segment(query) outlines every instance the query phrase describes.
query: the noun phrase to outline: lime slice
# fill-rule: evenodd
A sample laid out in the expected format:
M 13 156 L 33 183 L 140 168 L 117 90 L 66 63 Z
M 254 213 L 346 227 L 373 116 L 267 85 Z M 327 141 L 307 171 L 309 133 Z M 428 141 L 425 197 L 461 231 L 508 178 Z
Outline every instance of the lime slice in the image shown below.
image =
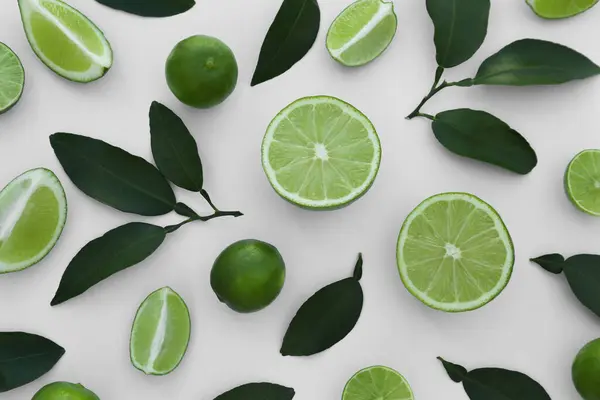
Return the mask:
M 27 38 L 35 54 L 54 72 L 67 79 L 78 82 L 88 82 L 101 78 L 112 65 L 113 57 L 110 45 L 100 30 L 86 17 L 74 8 L 59 0 L 18 0 L 22 19 Z
M 133 366 L 145 373 L 152 375 L 165 375 L 173 371 L 179 364 L 183 358 L 187 349 L 190 336 L 191 323 L 188 309 L 184 301 L 178 294 L 168 287 L 164 287 L 150 294 L 139 307 L 133 325 L 130 342 L 130 354 Z
M 47 169 L 39 168 L 24 173 L 13 180 L 0 192 L 0 273 L 15 272 L 29 267 L 43 259 L 52 249 L 60 237 L 66 220 L 67 210 L 67 202 L 63 188 L 57 177 Z
M 347 383 L 343 391 L 342 400 L 413 400 L 413 393 L 408 383 L 402 375 L 390 368 L 382 366 L 373 366 L 362 370 L 356 373 Z
M 514 251 L 511 238 L 501 218 L 491 206 L 473 195 L 464 193 L 445 193 L 431 197 L 420 204 L 407 218 L 400 232 L 397 250 L 398 269 L 403 283 L 412 294 L 427 305 L 435 309 L 451 312 L 469 311 L 483 306 L 495 298 L 506 286 L 511 276 L 514 262 Z
M 568 166 L 565 175 L 565 181 L 566 191 L 569 198 L 578 209 L 594 216 L 600 216 L 600 150 L 590 149 L 581 152 L 575 156 Z
M 571 17 L 584 12 L 588 10 L 597 4 L 599 0 L 526 0 L 527 3 L 536 14 L 543 18 L 552 19 L 558 19 Z
M 397 27 L 397 18 L 394 12 L 393 3 L 380 0 L 358 0 L 343 10 L 333 22 L 327 34 L 326 45 L 331 56 L 337 61 L 346 66 L 361 66 L 377 58 L 388 47 L 395 35 Z
M 4 113 L 14 106 L 20 99 L 23 91 L 25 75 L 23 67 L 17 55 L 7 46 L 0 42 L 0 114 Z
M 330 209 L 347 205 L 364 195 L 373 183 L 379 168 L 381 156 L 380 142 L 374 127 L 365 115 L 349 104 L 337 98 L 326 96 L 314 96 L 300 99 L 289 105 L 278 114 L 269 125 L 262 146 L 262 163 L 268 179 L 277 193 L 287 200 L 299 206 L 314 209 Z

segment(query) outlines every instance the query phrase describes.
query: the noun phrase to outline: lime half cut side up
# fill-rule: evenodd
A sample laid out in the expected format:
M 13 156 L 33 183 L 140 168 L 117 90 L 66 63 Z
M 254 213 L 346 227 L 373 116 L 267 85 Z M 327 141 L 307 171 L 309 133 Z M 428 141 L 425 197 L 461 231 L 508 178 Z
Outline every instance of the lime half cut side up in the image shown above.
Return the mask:
M 7 46 L 0 42 L 0 114 L 4 113 L 14 106 L 20 100 L 24 87 L 25 74 L 21 62 L 15 53 Z
M 190 339 L 191 323 L 188 309 L 182 298 L 169 287 L 164 287 L 150 294 L 143 302 L 137 312 L 133 325 L 130 342 L 130 355 L 133 366 L 148 375 L 165 375 L 171 372 L 179 365 L 185 354 Z
M 538 16 L 548 19 L 559 19 L 572 17 L 588 10 L 597 4 L 599 0 L 526 0 L 526 2 Z
M 112 65 L 113 55 L 110 45 L 98 27 L 78 10 L 59 0 L 18 0 L 25 32 L 32 49 L 41 61 L 57 74 L 69 80 L 85 83 L 102 78 Z
M 590 149 L 581 152 L 575 156 L 568 166 L 565 175 L 565 181 L 566 191 L 569 198 L 576 207 L 582 211 L 591 215 L 600 216 L 600 150 Z
M 52 249 L 61 235 L 67 217 L 67 202 L 63 188 L 57 177 L 47 169 L 40 168 L 26 172 L 13 180 L 0 193 L 0 273 L 15 272 L 29 267 L 43 259 Z
M 262 144 L 262 164 L 268 179 L 277 193 L 290 202 L 299 206 L 312 209 L 330 209 L 344 207 L 364 195 L 374 182 L 381 161 L 381 146 L 375 129 L 366 116 L 349 104 L 337 98 L 326 96 L 316 96 L 299 99 L 282 110 L 273 120 L 268 128 Z
M 356 373 L 347 383 L 343 391 L 342 400 L 414 400 L 412 391 L 408 383 L 404 377 L 393 369 L 382 366 L 373 366 L 362 370 Z
M 475 196 L 465 193 L 444 193 L 432 197 L 426 200 L 410 213 L 400 232 L 397 250 L 397 261 L 401 279 L 408 290 L 426 305 L 435 309 L 450 312 L 461 312 L 476 309 L 488 303 L 501 293 L 508 283 L 511 276 L 514 262 L 514 251 L 511 237 L 499 215 L 491 206 Z
M 343 10 L 333 22 L 327 34 L 326 45 L 331 57 L 345 66 L 361 66 L 373 60 L 383 53 L 392 41 L 397 29 L 397 18 L 394 11 L 393 3 L 381 0 L 358 0 Z

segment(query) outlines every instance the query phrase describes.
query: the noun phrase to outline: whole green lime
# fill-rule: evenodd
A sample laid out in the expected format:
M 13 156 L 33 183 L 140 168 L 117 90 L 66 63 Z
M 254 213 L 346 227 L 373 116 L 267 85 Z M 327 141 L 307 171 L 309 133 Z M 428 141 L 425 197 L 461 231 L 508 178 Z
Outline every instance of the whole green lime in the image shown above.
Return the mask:
M 36 393 L 32 399 L 33 400 L 101 400 L 98 396 L 80 384 L 76 384 L 65 382 L 55 382 L 45 386 Z
M 257 240 L 241 240 L 227 247 L 217 258 L 211 270 L 211 285 L 219 300 L 238 312 L 246 313 L 258 311 L 264 308 L 274 301 L 281 291 L 284 284 L 286 271 L 284 262 L 278 250 L 270 244 Z
M 180 101 L 187 105 L 198 108 L 208 108 L 220 104 L 232 93 L 236 85 L 238 76 L 238 67 L 234 54 L 228 46 L 217 38 L 201 35 L 196 35 L 183 40 L 176 45 L 170 54 L 166 62 L 166 77 L 169 88 Z
M 600 339 L 596 339 L 583 347 L 577 355 L 572 366 L 572 379 L 577 390 L 584 400 L 600 400 Z

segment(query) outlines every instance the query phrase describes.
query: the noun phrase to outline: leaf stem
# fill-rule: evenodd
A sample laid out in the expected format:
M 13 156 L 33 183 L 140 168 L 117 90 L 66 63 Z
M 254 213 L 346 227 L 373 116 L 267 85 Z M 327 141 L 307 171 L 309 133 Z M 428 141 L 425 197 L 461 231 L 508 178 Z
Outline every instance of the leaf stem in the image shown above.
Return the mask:
M 214 204 L 211 199 L 207 191 L 201 188 L 200 193 L 202 196 L 213 209 L 216 213 L 217 212 L 219 211 Z
M 198 221 L 206 222 L 213 219 L 221 217 L 228 217 L 226 216 L 234 217 L 238 217 L 244 215 L 238 211 L 220 211 L 216 210 L 212 215 L 206 216 L 199 216 L 191 217 L 185 220 L 180 223 L 175 225 L 171 225 L 164 227 L 164 228 L 167 233 L 171 233 L 176 231 L 183 226 L 191 222 Z

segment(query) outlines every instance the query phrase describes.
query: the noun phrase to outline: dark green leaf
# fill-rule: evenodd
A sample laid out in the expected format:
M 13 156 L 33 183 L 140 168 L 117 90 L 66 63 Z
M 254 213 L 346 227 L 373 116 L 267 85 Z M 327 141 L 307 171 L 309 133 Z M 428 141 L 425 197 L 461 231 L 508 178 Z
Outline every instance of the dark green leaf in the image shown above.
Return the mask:
M 181 119 L 167 107 L 155 101 L 150 107 L 150 126 L 152 151 L 156 165 L 165 177 L 178 186 L 191 191 L 198 192 L 202 189 L 203 181 L 203 173 L 202 166 L 195 140 Z
M 50 137 L 50 141 L 56 155 L 65 171 L 76 186 L 89 196 L 103 203 L 122 211 L 149 216 L 162 215 L 172 211 L 176 203 L 175 196 L 168 182 L 154 166 L 145 160 L 100 140 L 68 133 L 56 133 Z
M 538 85 L 549 85 L 560 84 L 574 80 L 587 78 L 600 74 L 600 67 L 585 56 L 565 46 L 551 42 L 533 39 L 523 39 L 510 44 L 483 62 L 473 80 L 474 85 L 511 85 L 515 86 Z
M 462 382 L 465 378 L 467 374 L 467 370 L 463 367 L 459 365 L 449 362 L 440 357 L 438 357 L 449 376 L 454 382 L 458 383 Z
M 362 260 L 360 256 L 355 269 L 354 276 L 329 285 L 318 291 L 302 305 L 290 324 L 284 338 L 281 350 L 281 355 L 302 356 L 307 356 L 322 352 L 336 344 L 348 335 L 355 326 L 361 314 L 363 303 L 363 292 L 359 280 L 362 273 Z
M 545 255 L 529 260 L 537 264 L 549 272 L 556 274 L 559 274 L 563 272 L 563 268 L 565 260 L 563 256 L 559 254 L 549 254 Z
M 520 174 L 527 174 L 537 165 L 537 156 L 525 138 L 502 121 L 489 113 L 482 111 L 467 109 L 457 109 L 440 113 L 434 119 L 432 125 L 433 131 L 438 141 L 449 150 L 459 155 L 492 164 Z
M 271 383 L 250 383 L 235 388 L 216 397 L 215 400 L 291 400 L 295 395 L 294 389 Z
M 96 1 L 111 8 L 146 17 L 167 17 L 183 13 L 192 8 L 195 4 L 194 0 L 118 0 L 96 0 Z
M 574 256 L 566 260 L 563 268 L 569 284 L 573 292 L 580 302 L 600 317 L 600 256 L 596 255 L 583 254 Z
M 320 22 L 320 11 L 317 0 L 283 0 L 283 3 L 269 29 L 262 45 L 257 66 L 250 85 L 254 86 L 281 75 L 302 59 L 311 48 L 315 41 L 319 30 Z
M 480 47 L 486 37 L 490 10 L 490 0 L 426 0 L 427 9 L 435 28 L 434 40 L 437 52 L 436 57 L 439 66 L 445 68 L 451 68 L 461 64 L 471 58 Z
M 65 349 L 50 340 L 38 335 L 22 332 L 0 332 L 0 392 L 5 392 L 24 385 L 37 379 L 50 371 L 59 360 L 65 353 Z
M 537 382 L 523 373 L 504 369 L 494 368 L 485 368 L 471 371 L 467 375 L 463 382 L 463 387 L 471 400 L 551 400 L 550 396 L 542 386 Z
M 114 274 L 139 263 L 151 255 L 162 243 L 167 235 L 164 228 L 144 223 L 130 223 L 114 229 L 84 246 L 69 264 L 62 278 L 58 289 L 51 303 L 52 306 L 60 304 L 83 293 L 93 286 Z

